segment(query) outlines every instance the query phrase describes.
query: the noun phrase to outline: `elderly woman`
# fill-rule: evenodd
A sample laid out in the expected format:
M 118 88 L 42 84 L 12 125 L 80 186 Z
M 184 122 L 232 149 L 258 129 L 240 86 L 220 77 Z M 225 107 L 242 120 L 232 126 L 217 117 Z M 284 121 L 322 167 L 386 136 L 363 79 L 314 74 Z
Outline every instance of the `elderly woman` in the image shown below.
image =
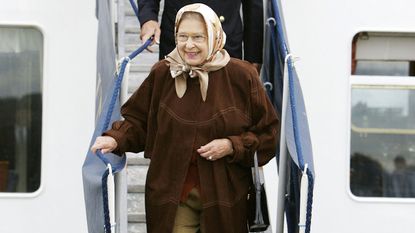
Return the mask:
M 151 233 L 197 233 L 247 233 L 247 194 L 252 181 L 251 174 L 254 152 L 257 151 L 260 165 L 265 164 L 274 156 L 279 129 L 279 120 L 264 92 L 256 70 L 250 63 L 231 58 L 223 48 L 226 38 L 218 18 L 212 9 L 200 3 L 184 6 L 177 14 L 175 27 L 176 49 L 163 60 L 155 64 L 147 78 L 140 87 L 122 107 L 121 112 L 125 120 L 116 122 L 102 137 L 98 137 L 91 149 L 106 152 L 122 153 L 128 151 L 137 152 L 144 151 L 145 157 L 151 159 L 147 176 L 145 193 L 147 226 L 147 231 Z

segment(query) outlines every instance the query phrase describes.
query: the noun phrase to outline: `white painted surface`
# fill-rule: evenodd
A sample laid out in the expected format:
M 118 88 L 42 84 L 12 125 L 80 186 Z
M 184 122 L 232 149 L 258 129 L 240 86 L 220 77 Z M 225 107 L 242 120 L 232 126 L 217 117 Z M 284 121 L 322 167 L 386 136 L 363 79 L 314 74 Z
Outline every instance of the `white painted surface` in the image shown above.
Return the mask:
M 96 64 L 97 22 L 95 15 L 95 1 L 67 0 L 58 1 L 48 0 L 18 0 L 14 1 L 0 0 L 0 25 L 24 25 L 35 26 L 42 31 L 44 39 L 43 94 L 42 156 L 41 188 L 34 194 L 26 194 L 0 193 L 0 233 L 25 233 L 29 232 L 40 233 L 52 232 L 69 233 L 75 232 L 79 233 L 87 232 L 81 173 L 81 169 L 93 130 L 94 124 Z

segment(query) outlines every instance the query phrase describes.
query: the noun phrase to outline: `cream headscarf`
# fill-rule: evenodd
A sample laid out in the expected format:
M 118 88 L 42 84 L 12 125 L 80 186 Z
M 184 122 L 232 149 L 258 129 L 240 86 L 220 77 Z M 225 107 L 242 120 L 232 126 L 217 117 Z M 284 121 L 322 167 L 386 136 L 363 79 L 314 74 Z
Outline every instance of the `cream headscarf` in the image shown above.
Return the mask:
M 176 92 L 179 98 L 183 97 L 186 91 L 187 86 L 186 84 L 186 80 L 188 76 L 192 78 L 199 77 L 200 88 L 203 101 L 207 100 L 206 99 L 209 79 L 208 74 L 209 72 L 218 70 L 225 66 L 229 61 L 230 57 L 226 50 L 223 49 L 226 41 L 226 35 L 223 30 L 219 19 L 214 11 L 209 6 L 199 3 L 184 6 L 177 12 L 175 23 L 175 37 L 178 30 L 178 27 L 184 12 L 193 12 L 198 13 L 203 17 L 207 30 L 208 38 L 208 55 L 206 61 L 199 66 L 191 66 L 185 63 L 185 62 L 177 50 L 177 46 L 171 53 L 166 56 L 166 60 L 169 62 L 170 72 L 173 78 L 175 78 L 175 84 Z

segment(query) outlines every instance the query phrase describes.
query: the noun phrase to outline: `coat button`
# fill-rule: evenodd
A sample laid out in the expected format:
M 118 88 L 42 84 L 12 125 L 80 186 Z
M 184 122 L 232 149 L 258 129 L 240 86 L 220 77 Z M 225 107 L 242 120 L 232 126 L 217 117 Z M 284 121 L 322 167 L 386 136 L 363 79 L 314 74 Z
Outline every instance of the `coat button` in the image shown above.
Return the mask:
M 219 19 L 222 23 L 225 21 L 225 17 L 224 16 L 220 16 Z

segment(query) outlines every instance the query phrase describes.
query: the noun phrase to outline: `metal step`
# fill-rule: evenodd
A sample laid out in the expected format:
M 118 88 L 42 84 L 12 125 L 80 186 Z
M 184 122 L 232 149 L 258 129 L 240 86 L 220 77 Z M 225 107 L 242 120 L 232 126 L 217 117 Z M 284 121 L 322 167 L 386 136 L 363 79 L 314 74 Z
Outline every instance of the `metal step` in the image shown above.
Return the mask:
M 132 153 L 127 153 L 127 161 L 128 165 L 137 165 L 148 166 L 150 161 L 149 159 L 144 158 L 143 153 L 136 153 L 138 154 Z
M 141 223 L 145 222 L 145 208 L 144 197 L 144 193 L 129 193 L 127 197 L 127 203 L 128 217 L 128 221 L 131 222 Z
M 134 223 L 132 222 L 128 224 L 128 233 L 147 233 L 146 224 L 144 223 Z
M 127 188 L 128 192 L 127 197 L 128 224 L 128 233 L 146 233 L 145 218 L 145 201 L 144 196 L 146 175 L 148 170 L 149 160 L 144 158 L 142 153 L 134 154 L 136 153 L 127 153 Z
M 149 161 L 146 159 L 138 157 L 134 157 L 130 158 L 131 156 L 127 155 L 127 187 L 128 193 L 144 193 L 146 176 L 147 174 Z

